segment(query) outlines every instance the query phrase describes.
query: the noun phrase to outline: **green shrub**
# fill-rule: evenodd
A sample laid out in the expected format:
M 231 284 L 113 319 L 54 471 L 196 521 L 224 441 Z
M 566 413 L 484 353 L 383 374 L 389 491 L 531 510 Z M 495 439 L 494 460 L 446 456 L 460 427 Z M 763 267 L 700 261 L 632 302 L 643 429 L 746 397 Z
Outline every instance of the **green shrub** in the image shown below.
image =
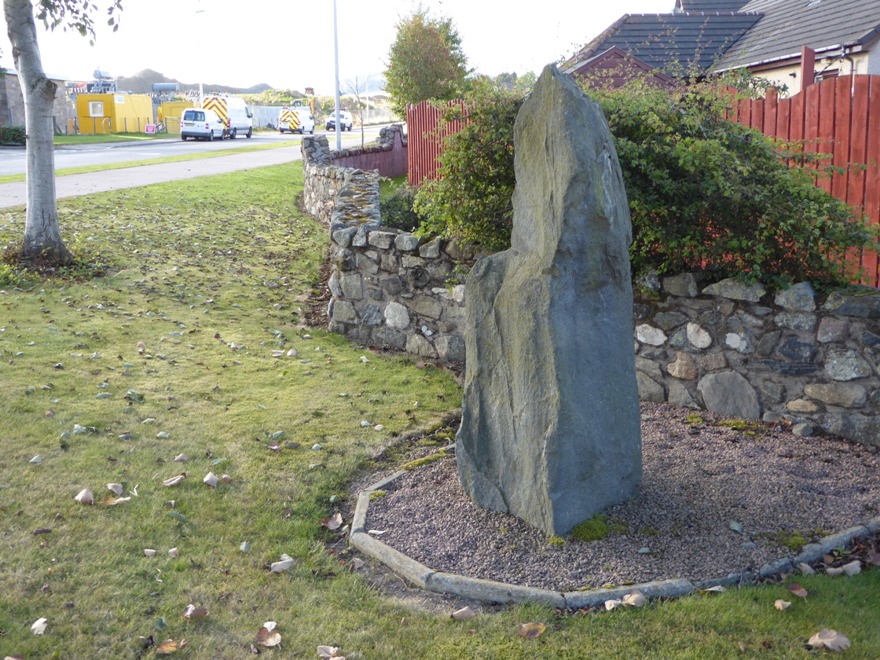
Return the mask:
M 26 131 L 24 127 L 14 126 L 0 126 L 0 144 L 7 145 L 24 146 L 26 143 Z
M 411 232 L 416 231 L 422 223 L 422 217 L 413 208 L 417 189 L 404 185 L 395 187 L 394 192 L 380 200 L 380 211 L 383 225 L 389 227 Z
M 515 180 L 513 168 L 513 128 L 516 115 L 522 104 L 522 97 L 515 93 L 496 90 L 483 86 L 473 93 L 466 105 L 448 109 L 447 119 L 467 118 L 469 122 L 461 131 L 448 137 L 445 149 L 439 159 L 440 180 L 424 182 L 416 195 L 415 208 L 425 219 L 422 225 L 422 233 L 456 238 L 476 243 L 488 250 L 503 250 L 509 245 L 513 211 L 512 196 Z
M 634 237 L 630 252 L 634 275 L 652 270 L 661 275 L 698 270 L 709 271 L 715 280 L 735 276 L 760 280 L 775 286 L 806 279 L 818 283 L 842 283 L 851 278 L 844 255 L 876 240 L 876 234 L 845 205 L 813 184 L 817 169 L 788 162 L 778 144 L 759 133 L 722 117 L 730 96 L 722 84 L 700 84 L 667 91 L 637 80 L 617 89 L 588 91 L 601 105 L 614 135 L 629 200 Z M 440 160 L 441 180 L 423 185 L 416 198 L 416 209 L 425 216 L 424 232 L 471 240 L 492 251 L 509 247 L 512 212 L 511 201 L 514 185 L 512 137 L 515 115 L 522 102 L 511 96 L 483 90 L 470 99 L 475 103 L 466 129 L 450 137 Z
M 17 286 L 21 281 L 17 272 L 8 264 L 0 262 L 0 287 L 10 287 Z

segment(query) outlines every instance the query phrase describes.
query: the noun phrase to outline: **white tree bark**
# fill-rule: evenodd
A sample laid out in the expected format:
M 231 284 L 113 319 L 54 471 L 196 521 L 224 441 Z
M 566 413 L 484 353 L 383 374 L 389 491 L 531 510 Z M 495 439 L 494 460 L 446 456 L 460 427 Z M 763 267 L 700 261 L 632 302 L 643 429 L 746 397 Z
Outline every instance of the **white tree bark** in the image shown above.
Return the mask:
M 27 203 L 25 232 L 22 255 L 27 258 L 45 258 L 64 262 L 72 258 L 62 241 L 57 211 L 55 182 L 53 107 L 57 85 L 47 78 L 42 67 L 31 0 L 3 0 L 8 35 L 13 49 L 12 53 L 24 97 L 26 123 L 27 185 Z

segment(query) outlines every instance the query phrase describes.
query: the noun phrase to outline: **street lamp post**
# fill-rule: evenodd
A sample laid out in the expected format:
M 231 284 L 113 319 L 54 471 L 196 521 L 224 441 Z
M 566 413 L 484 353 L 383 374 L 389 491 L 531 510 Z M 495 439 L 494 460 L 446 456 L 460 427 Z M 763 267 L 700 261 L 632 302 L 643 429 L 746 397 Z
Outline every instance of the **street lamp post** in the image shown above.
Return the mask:
M 340 106 L 339 73 L 338 36 L 336 0 L 333 1 L 334 47 L 335 69 L 335 78 L 334 82 L 335 88 L 335 118 L 336 146 L 337 150 L 341 150 L 341 129 Z

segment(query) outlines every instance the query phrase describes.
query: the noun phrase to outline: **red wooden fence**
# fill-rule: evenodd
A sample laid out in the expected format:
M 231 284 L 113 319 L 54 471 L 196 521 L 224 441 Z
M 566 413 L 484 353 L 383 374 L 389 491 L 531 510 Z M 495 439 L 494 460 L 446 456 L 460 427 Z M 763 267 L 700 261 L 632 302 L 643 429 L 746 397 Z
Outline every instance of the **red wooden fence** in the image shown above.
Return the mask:
M 416 105 L 407 106 L 408 158 L 409 167 L 408 182 L 410 186 L 418 186 L 425 179 L 437 179 L 438 159 L 443 150 L 443 139 L 448 135 L 455 134 L 463 128 L 467 121 L 459 120 L 446 123 L 441 129 L 441 119 L 445 108 L 462 102 L 453 100 L 445 106 L 435 106 L 429 101 L 424 101 Z
M 880 224 L 880 76 L 857 75 L 852 77 L 831 78 L 810 86 L 791 98 L 779 99 L 772 89 L 764 99 L 738 101 L 728 114 L 730 118 L 774 138 L 787 141 L 803 141 L 805 152 L 827 154 L 834 169 L 832 176 L 818 176 L 817 185 L 864 214 L 869 223 Z M 877 252 L 865 251 L 860 255 L 852 255 L 854 263 L 861 266 L 864 272 L 861 283 L 876 287 L 880 286 Z
M 772 89 L 765 99 L 737 101 L 729 114 L 730 118 L 780 140 L 803 141 L 806 152 L 828 154 L 832 165 L 840 171 L 829 177 L 819 177 L 816 184 L 864 214 L 869 223 L 880 224 L 880 75 L 832 78 L 810 86 L 791 98 L 779 99 Z M 437 157 L 442 151 L 442 137 L 460 130 L 465 122 L 454 122 L 446 126 L 442 132 L 437 131 L 442 111 L 426 101 L 407 109 L 409 162 L 409 185 L 417 186 L 426 178 L 432 179 L 437 177 Z M 864 271 L 861 283 L 880 288 L 880 271 L 877 252 L 865 251 L 852 256 L 854 263 L 860 265 Z

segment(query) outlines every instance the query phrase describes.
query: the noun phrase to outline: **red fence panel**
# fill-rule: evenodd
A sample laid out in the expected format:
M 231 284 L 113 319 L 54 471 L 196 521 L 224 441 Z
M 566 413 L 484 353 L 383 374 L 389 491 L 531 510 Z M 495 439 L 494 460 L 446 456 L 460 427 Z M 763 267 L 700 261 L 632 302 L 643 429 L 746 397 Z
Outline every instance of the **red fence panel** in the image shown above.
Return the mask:
M 408 182 L 410 186 L 417 186 L 425 179 L 432 180 L 438 178 L 438 158 L 443 150 L 443 142 L 446 136 L 456 133 L 466 125 L 466 120 L 458 120 L 442 124 L 442 117 L 445 109 L 461 103 L 460 101 L 451 101 L 445 106 L 437 106 L 428 101 L 424 101 L 416 105 L 407 106 L 408 154 L 409 165 Z

